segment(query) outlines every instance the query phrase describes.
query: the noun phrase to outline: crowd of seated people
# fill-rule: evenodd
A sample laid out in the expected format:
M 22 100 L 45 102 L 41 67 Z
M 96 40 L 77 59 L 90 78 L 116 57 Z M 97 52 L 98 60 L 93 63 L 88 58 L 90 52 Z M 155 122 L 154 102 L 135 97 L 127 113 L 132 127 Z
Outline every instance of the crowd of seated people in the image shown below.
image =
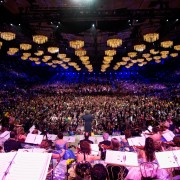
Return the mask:
M 124 93 L 113 93 L 113 90 L 109 90 L 111 93 L 101 95 L 100 93 L 94 94 L 95 85 L 90 88 L 93 93 L 86 92 L 81 95 L 83 89 L 89 89 L 89 85 L 81 87 L 69 85 L 67 89 L 63 88 L 58 89 L 58 85 L 54 88 L 39 87 L 18 93 L 18 89 L 6 92 L 6 96 L 3 96 L 4 92 L 2 92 L 1 101 L 6 103 L 1 104 L 1 114 L 0 118 L 2 127 L 1 132 L 7 131 L 15 132 L 15 134 L 11 133 L 9 140 L 0 144 L 2 147 L 1 151 L 7 152 L 16 150 L 24 147 L 24 142 L 31 126 L 35 125 L 36 129 L 32 133 L 45 132 L 58 135 L 58 139 L 54 143 L 54 147 L 53 156 L 63 159 L 67 159 L 66 156 L 72 157 L 79 162 L 83 161 L 84 159 L 90 163 L 97 160 L 105 160 L 105 150 L 110 149 L 116 151 L 129 151 L 138 153 L 139 163 L 148 162 L 156 162 L 154 155 L 154 151 L 165 151 L 169 149 L 171 145 L 176 146 L 177 150 L 179 148 L 178 135 L 172 144 L 164 142 L 162 134 L 168 131 L 172 131 L 175 134 L 180 134 L 179 124 L 180 116 L 179 93 L 178 88 L 169 92 L 165 90 L 160 92 L 154 91 L 147 91 L 146 94 L 143 94 L 149 87 L 143 84 L 143 87 L 139 88 L 138 93 L 132 93 L 126 89 Z M 101 152 L 97 157 L 91 155 L 90 140 L 85 135 L 85 140 L 79 143 L 81 149 L 74 153 L 68 148 L 67 142 L 63 140 L 63 134 L 69 135 L 82 134 L 84 133 L 84 123 L 82 117 L 86 109 L 90 110 L 94 117 L 92 124 L 92 132 L 96 135 L 101 135 L 105 132 L 107 133 L 103 135 L 104 141 L 106 146 L 99 145 L 100 151 Z M 133 147 L 128 144 L 128 138 L 138 136 L 150 126 L 153 126 L 152 131 L 153 132 L 147 133 L 150 137 L 146 139 L 147 143 L 144 147 Z M 139 169 L 128 168 L 127 178 L 130 177 L 134 179 L 142 177 Z M 7 148 L 8 141 L 13 141 L 15 137 L 18 142 L 17 147 L 10 149 Z M 116 138 L 112 138 L 111 141 L 108 141 L 108 135 L 116 135 L 124 134 L 125 138 L 120 141 Z M 169 178 L 168 172 L 163 171 L 164 177 Z M 132 177 L 134 171 L 138 172 L 136 178 Z M 105 90 L 104 86 L 97 88 Z M 151 148 L 147 147 L 149 144 L 153 145 Z M 118 83 L 116 87 L 120 87 Z M 175 93 L 171 95 L 172 91 Z M 147 151 L 151 149 L 152 152 Z M 108 89 L 110 86 L 105 87 Z M 45 146 L 41 145 L 40 148 Z

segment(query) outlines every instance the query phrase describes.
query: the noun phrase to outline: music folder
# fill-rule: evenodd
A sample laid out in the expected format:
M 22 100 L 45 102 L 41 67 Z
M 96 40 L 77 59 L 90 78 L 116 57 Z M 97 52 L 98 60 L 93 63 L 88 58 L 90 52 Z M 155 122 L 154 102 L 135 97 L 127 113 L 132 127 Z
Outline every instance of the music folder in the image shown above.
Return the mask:
M 162 136 L 168 141 L 172 141 L 175 136 L 175 135 L 172 131 L 168 131 L 162 134 Z
M 161 168 L 167 168 L 180 167 L 180 150 L 174 150 L 172 151 L 156 152 L 155 155 L 157 160 L 160 167 Z
M 29 133 L 26 138 L 25 143 L 37 144 L 41 144 L 42 141 L 44 136 L 43 135 L 33 134 Z
M 50 163 L 50 161 L 52 154 L 50 153 L 33 153 L 15 152 L 11 152 L 9 153 L 0 153 L 0 179 L 3 180 L 45 180 L 47 175 L 48 168 Z
M 130 146 L 144 146 L 145 144 L 145 137 L 132 137 L 134 138 L 129 138 L 127 139 Z
M 99 148 L 98 144 L 90 144 L 91 148 L 91 155 L 98 155 L 99 153 Z
M 63 139 L 70 143 L 76 142 L 75 141 L 75 136 L 64 136 Z
M 0 140 L 2 138 L 6 139 L 6 140 L 10 138 L 10 131 L 6 131 L 1 134 L 0 135 Z
M 138 158 L 137 153 L 133 152 L 124 152 L 120 151 L 106 150 L 106 156 L 105 163 L 112 164 L 127 166 L 138 166 Z

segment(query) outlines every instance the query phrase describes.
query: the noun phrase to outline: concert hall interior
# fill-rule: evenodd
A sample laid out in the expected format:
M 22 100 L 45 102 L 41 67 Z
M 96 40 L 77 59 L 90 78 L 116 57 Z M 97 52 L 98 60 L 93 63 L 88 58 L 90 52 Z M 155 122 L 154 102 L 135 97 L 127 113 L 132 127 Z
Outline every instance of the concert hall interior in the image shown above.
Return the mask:
M 164 180 L 180 179 L 180 0 L 175 0 L 0 0 L 0 179 L 35 180 L 147 180 L 153 179 Z

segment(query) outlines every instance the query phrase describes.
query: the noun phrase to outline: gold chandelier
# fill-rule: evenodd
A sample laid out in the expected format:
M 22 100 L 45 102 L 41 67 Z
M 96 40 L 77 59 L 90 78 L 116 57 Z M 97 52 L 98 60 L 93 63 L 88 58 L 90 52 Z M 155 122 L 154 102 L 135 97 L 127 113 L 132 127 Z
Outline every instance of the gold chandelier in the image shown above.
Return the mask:
M 19 50 L 18 48 L 9 48 L 9 50 L 7 52 L 8 55 L 12 55 L 16 54 Z
M 0 40 L 0 50 L 3 44 Z
M 159 53 L 159 51 L 154 51 L 156 50 L 152 49 L 150 51 L 151 54 L 155 55 Z
M 58 53 L 59 52 L 59 48 L 57 47 L 48 47 L 48 52 L 52 54 Z
M 170 56 L 173 57 L 177 57 L 178 55 L 178 53 L 171 53 Z
M 157 41 L 159 38 L 159 34 L 157 33 L 150 33 L 146 34 L 143 36 L 144 40 L 145 41 L 151 43 Z
M 161 56 L 154 56 L 153 58 L 156 60 L 160 60 L 161 58 Z
M 112 56 L 116 55 L 116 50 L 105 50 L 105 55 L 108 56 Z
M 43 44 L 47 42 L 48 41 L 48 37 L 43 35 L 34 35 L 33 37 L 33 41 L 38 44 Z
M 64 58 L 63 61 L 66 62 L 70 62 L 71 58 Z
M 84 56 L 80 57 L 80 60 L 84 62 L 84 61 L 88 61 L 89 60 L 89 56 Z
M 122 57 L 122 60 L 125 61 L 129 61 L 130 59 L 130 57 Z
M 165 57 L 166 59 L 168 55 L 167 54 L 163 54 L 162 56 L 161 54 L 161 58 L 165 59 Z
M 131 62 L 135 64 L 135 63 L 139 62 L 136 60 L 131 60 Z
M 161 46 L 164 48 L 171 48 L 169 47 L 173 46 L 173 41 L 163 41 L 162 43 L 161 41 Z
M 39 50 L 33 54 L 37 55 L 35 56 L 41 56 L 45 53 L 43 52 L 45 51 Z
M 149 53 L 146 53 L 142 54 L 142 57 L 147 58 L 151 57 L 150 56 L 150 54 Z
M 134 50 L 139 51 L 140 52 L 145 50 L 146 46 L 145 44 L 142 44 L 138 45 L 134 45 Z
M 163 55 L 168 55 L 169 53 L 169 51 L 161 51 L 160 54 Z
M 86 54 L 86 50 L 80 49 L 76 50 L 75 51 L 75 55 L 79 57 L 87 55 Z
M 29 58 L 26 56 L 21 56 L 22 61 L 23 60 L 27 60 Z
M 118 38 L 113 38 L 115 39 L 111 39 L 107 40 L 107 46 L 109 46 L 113 48 L 116 48 L 122 45 L 122 39 Z
M 138 58 L 137 61 L 138 62 L 142 63 L 144 60 L 143 58 Z
M 76 50 L 81 48 L 84 47 L 84 41 L 80 40 L 73 40 L 75 41 L 70 41 L 69 43 L 70 47 L 76 49 Z
M 48 61 L 49 60 L 53 57 L 51 56 L 46 55 L 42 57 L 44 58 L 44 59 Z
M 174 49 L 178 51 L 180 51 L 180 45 L 176 45 L 175 47 L 174 45 Z
M 31 53 L 23 53 L 23 56 L 28 57 L 32 56 L 31 55 Z
M 20 44 L 20 49 L 23 50 L 29 50 L 33 47 L 32 46 L 31 44 L 22 43 L 24 44 Z
M 16 35 L 14 33 L 10 32 L 1 32 L 1 34 L 0 34 L 2 39 L 7 40 L 5 41 L 10 41 L 15 39 Z
M 133 58 L 137 56 L 137 52 L 129 52 L 128 55 L 129 57 Z
M 59 54 L 56 56 L 60 59 L 66 58 L 66 54 Z
M 147 61 L 151 61 L 152 59 L 152 57 L 150 57 L 146 58 Z
M 104 56 L 104 61 L 109 62 L 111 62 L 113 59 L 113 57 L 111 56 Z

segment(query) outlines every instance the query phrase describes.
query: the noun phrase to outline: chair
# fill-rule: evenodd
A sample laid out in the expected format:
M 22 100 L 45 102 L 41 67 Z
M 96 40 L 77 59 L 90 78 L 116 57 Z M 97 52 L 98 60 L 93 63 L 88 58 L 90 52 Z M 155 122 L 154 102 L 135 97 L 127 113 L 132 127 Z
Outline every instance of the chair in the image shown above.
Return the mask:
M 140 164 L 140 170 L 142 177 L 141 179 L 144 180 L 149 180 L 156 179 L 158 167 L 158 164 L 153 162 L 144 162 Z
M 122 166 L 115 165 L 109 164 L 108 163 L 106 167 L 109 177 L 110 180 L 124 180 L 128 173 L 128 169 L 126 167 Z

